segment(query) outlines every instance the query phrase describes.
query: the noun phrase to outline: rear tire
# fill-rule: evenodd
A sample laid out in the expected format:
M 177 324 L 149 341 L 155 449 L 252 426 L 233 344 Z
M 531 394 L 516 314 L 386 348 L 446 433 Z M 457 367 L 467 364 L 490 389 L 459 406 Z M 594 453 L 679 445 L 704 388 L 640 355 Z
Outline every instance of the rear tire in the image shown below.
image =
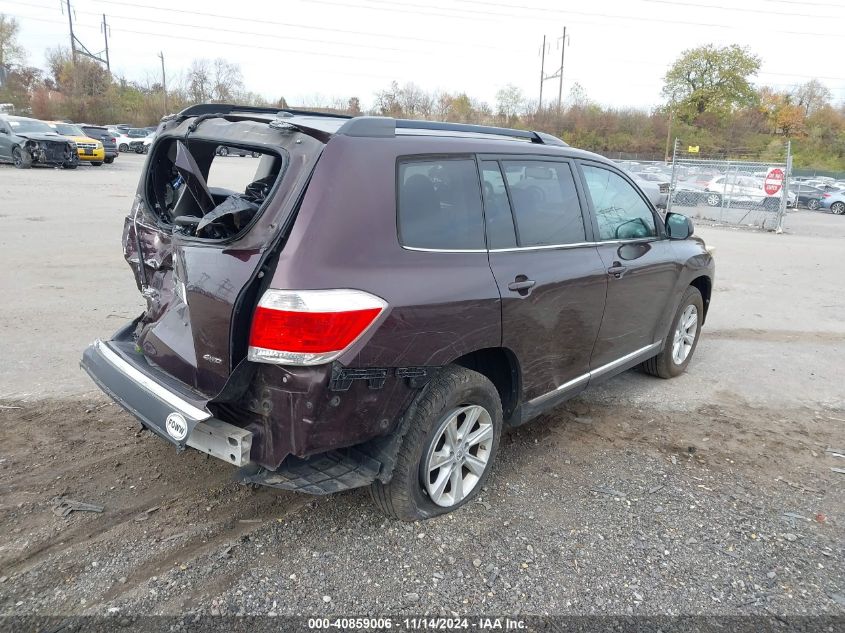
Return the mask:
M 807 208 L 814 211 L 819 209 L 820 205 L 820 201 L 817 199 L 809 199 L 807 203 Z
M 840 215 L 845 215 L 845 202 L 835 202 L 831 204 L 831 210 L 833 214 Z
M 111 164 L 114 162 L 115 158 L 113 157 L 109 157 L 104 159 L 105 164 Z
M 127 152 L 129 151 L 129 147 L 128 144 L 122 143 L 124 144 L 120 144 L 118 148 L 119 152 Z
M 704 315 L 703 306 L 703 301 L 700 291 L 693 286 L 689 286 L 683 296 L 678 309 L 672 322 L 672 326 L 664 342 L 662 352 L 642 363 L 641 368 L 648 374 L 666 379 L 678 376 L 685 371 L 693 355 L 700 337 L 702 319 Z M 689 327 L 691 317 L 695 317 L 694 330 Z
M 228 148 L 224 147 L 220 147 L 218 151 L 218 154 L 223 157 L 228 156 L 229 152 Z
M 488 479 L 497 451 L 503 418 L 500 397 L 492 382 L 480 373 L 459 366 L 448 366 L 421 391 L 408 411 L 407 432 L 399 449 L 391 480 L 387 484 L 377 481 L 371 485 L 371 495 L 377 508 L 389 517 L 409 521 L 426 519 L 453 511 L 475 498 Z
M 93 166 L 98 167 L 103 165 L 103 162 L 91 162 L 90 164 Z
M 722 200 L 720 195 L 715 193 L 708 193 L 706 196 L 706 201 L 708 205 L 712 207 L 716 207 L 721 205 Z
M 19 147 L 15 147 L 12 151 L 13 165 L 19 169 L 29 169 L 32 165 L 32 157 L 28 151 Z

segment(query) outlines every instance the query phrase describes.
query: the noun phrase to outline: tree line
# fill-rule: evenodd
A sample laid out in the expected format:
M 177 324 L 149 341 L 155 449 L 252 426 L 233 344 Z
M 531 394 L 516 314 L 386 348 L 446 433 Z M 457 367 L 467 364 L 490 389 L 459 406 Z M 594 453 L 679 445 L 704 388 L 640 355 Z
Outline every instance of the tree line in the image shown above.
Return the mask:
M 651 109 L 608 107 L 593 102 L 580 85 L 575 84 L 560 108 L 528 99 L 518 87 L 509 84 L 498 91 L 492 104 L 462 92 L 427 91 L 413 83 L 393 83 L 373 95 L 372 106 L 364 109 L 358 96 L 328 99 L 316 97 L 296 106 L 354 115 L 367 114 L 535 129 L 559 136 L 570 144 L 613 157 L 659 159 L 665 156 L 667 139 L 678 138 L 685 144 L 700 146 L 702 155 L 782 158 L 785 140 L 792 141 L 795 166 L 845 171 L 845 105 L 835 106 L 829 88 L 814 78 L 786 91 L 751 83 L 762 65 L 759 57 L 737 45 L 719 47 L 708 45 L 684 51 L 663 77 L 663 103 Z M 46 70 L 27 64 L 27 51 L 17 42 L 18 23 L 0 13 L 0 103 L 10 103 L 16 112 L 44 119 L 60 119 L 96 123 L 127 123 L 141 126 L 155 124 L 165 112 L 165 95 L 158 76 L 135 82 L 109 73 L 102 65 L 79 55 L 74 61 L 67 49 L 59 47 L 46 51 Z M 282 108 L 291 107 L 283 96 L 272 100 L 246 89 L 240 66 L 222 58 L 194 60 L 185 70 L 167 82 L 167 112 L 174 112 L 197 102 L 230 102 Z

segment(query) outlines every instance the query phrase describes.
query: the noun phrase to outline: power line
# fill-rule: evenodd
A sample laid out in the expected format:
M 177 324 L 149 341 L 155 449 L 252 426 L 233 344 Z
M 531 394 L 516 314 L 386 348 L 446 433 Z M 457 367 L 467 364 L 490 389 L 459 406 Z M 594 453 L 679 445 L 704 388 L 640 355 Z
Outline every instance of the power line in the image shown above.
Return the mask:
M 691 2 L 683 2 L 676 0 L 637 0 L 640 2 L 676 6 L 687 8 L 693 7 L 698 8 L 743 12 L 758 14 L 764 13 L 759 9 L 753 9 L 720 5 L 703 4 Z M 528 5 L 519 5 L 481 0 L 456 0 L 460 3 L 489 6 L 513 9 L 530 10 L 558 13 L 573 13 L 569 10 L 553 9 Z M 844 16 L 822 15 L 765 10 L 765 14 L 795 17 L 807 17 L 817 19 L 831 18 L 840 19 Z
M 414 7 L 427 11 L 397 8 L 391 0 L 366 0 L 371 3 L 385 6 L 369 6 L 358 3 L 354 5 L 332 0 L 311 0 L 312 3 L 343 7 L 348 9 L 393 12 L 476 21 L 480 19 L 490 21 L 488 16 L 503 18 L 513 18 L 537 21 L 547 20 L 549 16 L 535 16 L 516 13 L 507 13 L 486 11 L 482 12 L 465 9 L 455 9 L 438 5 L 429 5 L 405 3 L 402 7 Z M 698 27 L 709 27 L 733 30 L 744 30 L 748 27 L 744 25 L 733 25 L 640 16 L 623 15 L 555 9 L 540 9 L 545 12 L 554 13 L 564 16 L 579 15 L 589 17 L 628 21 L 671 24 Z M 813 32 L 772 29 L 767 32 L 817 37 L 822 36 L 838 36 L 840 33 L 812 31 Z M 515 5 L 500 5 L 519 10 L 523 7 Z M 438 11 L 450 11 L 463 13 L 434 13 L 430 9 Z M 594 22 L 585 24 L 602 24 Z
M 353 46 L 398 52 L 405 52 L 420 53 L 419 49 L 407 49 L 395 47 L 384 47 L 364 44 L 288 36 L 284 39 L 294 39 L 299 41 L 316 43 L 337 44 L 345 46 Z M 225 32 L 242 35 L 277 38 L 279 35 L 232 29 L 222 28 L 214 26 L 180 25 L 180 28 L 187 28 Z M 145 5 L 133 4 L 111 0 L 93 0 L 106 4 L 141 7 L 180 13 L 191 13 L 190 11 Z M 656 67 L 668 68 L 668 64 L 656 62 L 649 60 L 640 60 L 627 57 L 614 63 L 650 65 Z M 122 15 L 116 15 L 112 14 L 112 18 L 166 25 L 172 25 L 171 21 L 158 20 Z M 257 22 L 271 24 L 276 22 L 216 14 L 204 14 L 206 17 L 219 17 L 225 19 L 236 19 L 249 22 Z M 794 73 L 761 71 L 760 74 L 778 76 L 803 76 L 803 73 Z M 836 81 L 845 81 L 843 77 L 813 75 L 815 78 Z M 386 61 L 380 58 L 355 57 L 359 59 L 370 61 Z M 19 5 L 38 7 L 43 6 L 25 2 L 15 2 Z M 496 46 L 495 50 L 514 50 Z M 129 32 L 144 34 L 144 32 L 123 29 Z M 360 33 L 357 31 L 342 31 L 348 33 Z M 481 4 L 501 4 L 495 3 L 477 2 Z M 82 13 L 92 13 L 94 12 L 80 11 Z M 279 23 L 277 24 L 290 25 L 287 23 Z M 431 50 L 425 52 L 431 55 Z M 474 0 L 463 0 L 469 2 Z M 448 55 L 448 51 L 443 53 Z
M 381 33 L 307 25 L 266 19 L 248 18 L 239 16 L 211 13 L 203 10 L 200 17 L 210 17 L 247 22 L 304 29 L 374 37 L 441 44 L 454 44 L 453 41 L 418 37 L 404 34 L 396 35 Z M 101 4 L 121 6 L 133 8 L 143 8 L 176 13 L 187 14 L 197 18 L 197 12 L 188 10 L 113 0 L 92 0 Z M 495 45 L 485 46 L 483 47 L 495 50 L 501 50 L 501 46 Z
M 145 31 L 135 29 L 121 28 L 124 32 L 141 35 L 147 35 L 207 43 L 219 44 L 238 47 L 253 48 L 283 52 L 307 54 L 328 57 L 351 58 L 366 61 L 373 61 L 393 63 L 401 63 L 397 60 L 362 56 L 351 54 L 336 54 L 297 49 L 264 46 L 256 44 L 241 44 L 200 38 L 183 35 L 174 35 Z M 667 69 L 670 64 L 627 57 L 616 61 L 613 64 L 626 64 L 643 65 Z M 206 26 L 204 27 L 191 27 L 207 30 L 229 32 L 247 35 L 271 37 L 270 35 L 252 32 Z M 760 75 L 765 75 L 789 77 L 803 77 L 802 73 L 794 73 L 770 71 L 760 71 Z M 113 16 L 111 17 L 133 21 L 148 21 L 160 24 L 171 25 L 169 21 L 149 20 L 127 16 Z M 813 78 L 835 81 L 845 81 L 845 77 L 840 77 L 813 75 Z M 304 42 L 312 41 L 316 43 L 328 43 L 346 46 L 346 42 L 328 42 L 324 40 L 312 40 L 301 38 Z M 19 18 L 50 22 L 54 21 L 42 18 L 18 15 Z M 37 7 L 41 7 L 32 3 L 16 2 L 16 4 Z M 93 28 L 83 24 L 76 24 L 75 27 Z M 362 76 L 378 77 L 377 75 L 357 73 Z M 650 86 L 651 84 L 630 84 L 626 85 Z M 405 52 L 419 52 L 409 49 Z

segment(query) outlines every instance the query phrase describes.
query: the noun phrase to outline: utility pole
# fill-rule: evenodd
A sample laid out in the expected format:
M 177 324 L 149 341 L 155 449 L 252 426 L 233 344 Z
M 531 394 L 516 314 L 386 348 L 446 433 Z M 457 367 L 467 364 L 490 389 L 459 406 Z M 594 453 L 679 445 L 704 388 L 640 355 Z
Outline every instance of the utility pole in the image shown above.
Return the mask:
M 73 24 L 71 10 L 70 0 L 66 0 L 66 5 L 68 17 L 70 38 L 72 60 L 75 64 L 76 58 L 76 39 L 73 30 Z
M 544 34 L 543 38 L 543 42 L 541 52 L 541 64 L 540 83 L 539 102 L 538 111 L 542 109 L 543 89 L 543 85 L 545 80 L 545 74 L 544 65 L 545 59 L 546 41 L 546 37 Z
M 107 15 L 103 14 L 102 30 L 103 30 L 105 45 L 105 61 L 107 69 L 110 72 L 109 45 L 108 44 L 108 25 L 106 21 L 106 16 Z
M 558 102 L 557 107 L 559 112 L 561 110 L 562 102 L 563 78 L 564 61 L 565 55 L 565 51 L 567 44 L 566 26 L 564 26 L 563 31 L 563 35 L 561 43 L 561 65 L 559 73 L 559 91 Z
M 672 126 L 674 110 L 673 107 L 674 103 L 670 101 L 669 108 L 669 118 L 668 123 L 666 143 L 665 150 L 665 161 L 668 162 L 669 160 L 669 154 Z
M 164 115 L 168 114 L 167 97 L 166 80 L 164 59 L 163 52 L 160 51 L 158 56 L 161 60 L 162 80 L 162 87 L 164 106 Z

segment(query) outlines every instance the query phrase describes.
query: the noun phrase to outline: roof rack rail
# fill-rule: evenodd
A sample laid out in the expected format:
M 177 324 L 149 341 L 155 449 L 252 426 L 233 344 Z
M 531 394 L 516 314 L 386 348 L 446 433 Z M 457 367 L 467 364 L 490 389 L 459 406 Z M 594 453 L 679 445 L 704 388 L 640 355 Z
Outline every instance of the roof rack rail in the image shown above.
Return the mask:
M 534 143 L 558 146 L 568 146 L 565 142 L 551 135 L 541 132 L 491 126 L 433 121 L 398 119 L 383 117 L 362 116 L 351 118 L 346 121 L 337 132 L 337 134 L 362 137 L 394 137 L 397 129 L 411 129 L 468 133 L 500 136 L 521 139 Z
M 190 106 L 179 112 L 177 116 L 181 118 L 219 114 L 226 115 L 235 112 L 254 114 L 267 114 L 284 116 L 286 114 L 292 116 L 309 116 L 348 119 L 353 118 L 349 115 L 287 108 L 254 106 L 231 104 L 203 103 Z

